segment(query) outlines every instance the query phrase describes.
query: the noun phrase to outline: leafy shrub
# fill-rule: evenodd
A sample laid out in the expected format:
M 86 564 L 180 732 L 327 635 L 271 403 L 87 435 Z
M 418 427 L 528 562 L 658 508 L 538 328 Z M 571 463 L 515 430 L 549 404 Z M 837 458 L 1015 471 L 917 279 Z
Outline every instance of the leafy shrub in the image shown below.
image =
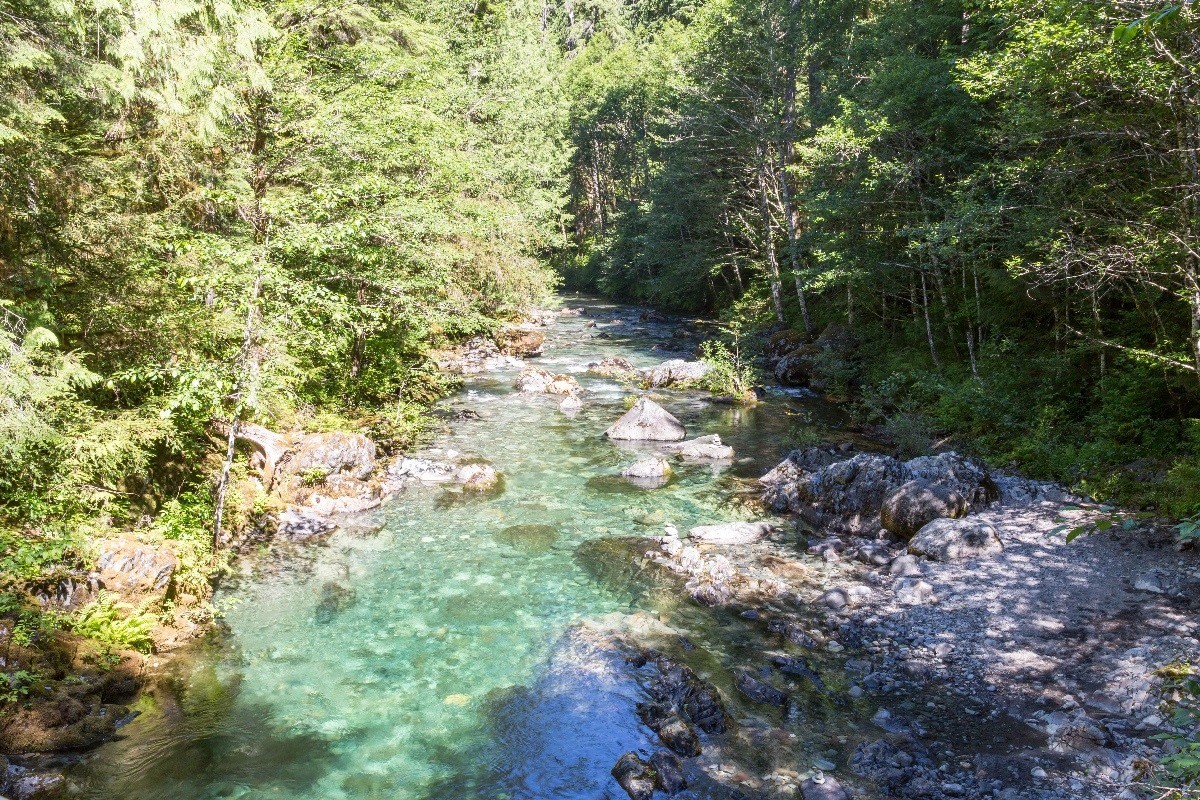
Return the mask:
M 150 653 L 152 646 L 151 632 L 155 621 L 153 615 L 119 602 L 116 595 L 109 592 L 101 592 L 97 599 L 80 609 L 71 621 L 73 631 L 94 641 L 106 648 L 127 649 Z
M 752 366 L 742 357 L 736 341 L 732 347 L 720 341 L 711 340 L 701 343 L 701 360 L 711 367 L 700 383 L 704 388 L 717 394 L 728 395 L 738 402 L 753 403 L 756 398 L 753 388 L 756 382 L 756 375 Z

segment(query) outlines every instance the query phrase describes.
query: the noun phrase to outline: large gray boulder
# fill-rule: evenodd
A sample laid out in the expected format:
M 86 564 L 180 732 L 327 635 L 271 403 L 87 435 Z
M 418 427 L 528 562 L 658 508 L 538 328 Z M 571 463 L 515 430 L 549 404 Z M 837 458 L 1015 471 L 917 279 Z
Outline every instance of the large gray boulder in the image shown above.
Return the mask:
M 642 372 L 643 379 L 650 388 L 659 388 L 684 383 L 692 383 L 703 379 L 712 368 L 708 363 L 696 361 L 691 362 L 680 359 L 671 359 Z
M 616 422 L 606 430 L 604 435 L 610 439 L 632 441 L 678 441 L 686 438 L 686 430 L 679 420 L 650 399 L 643 397 L 637 401 L 633 407 Z
M 281 457 L 276 468 L 275 480 L 281 483 L 295 477 L 303 477 L 316 469 L 330 475 L 345 471 L 358 480 L 366 480 L 375 469 L 376 444 L 364 434 L 341 432 L 305 434 L 290 450 Z
M 963 519 L 939 518 L 923 526 L 909 543 L 908 550 L 913 555 L 923 555 L 933 560 L 944 561 L 976 558 L 998 553 L 1003 550 L 1003 545 L 996 529 L 990 524 L 981 520 L 970 518 Z
M 984 470 L 974 462 L 951 452 L 901 462 L 891 456 L 865 453 L 841 460 L 834 454 L 818 447 L 791 453 L 787 459 L 760 479 L 768 507 L 777 512 L 788 511 L 803 515 L 814 524 L 855 533 L 867 532 L 878 524 L 884 503 L 907 482 L 918 479 L 956 493 L 965 501 L 968 510 L 978 510 L 995 498 L 995 486 Z
M 921 479 L 916 479 L 903 484 L 884 501 L 880 513 L 882 527 L 905 539 L 911 538 L 927 524 L 938 518 L 958 518 L 967 514 L 967 504 L 964 498 L 951 488 Z

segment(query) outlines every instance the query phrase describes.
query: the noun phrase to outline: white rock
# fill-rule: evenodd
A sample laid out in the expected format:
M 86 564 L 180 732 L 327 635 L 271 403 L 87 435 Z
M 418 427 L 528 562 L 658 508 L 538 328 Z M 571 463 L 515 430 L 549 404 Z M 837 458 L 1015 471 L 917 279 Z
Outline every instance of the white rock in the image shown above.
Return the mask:
M 699 437 L 695 439 L 674 444 L 663 446 L 662 450 L 675 453 L 685 461 L 725 461 L 734 459 L 734 452 L 733 448 L 722 443 L 719 435 L 713 434 Z
M 700 526 L 690 529 L 689 536 L 692 540 L 709 544 L 730 545 L 736 545 L 753 543 L 767 536 L 773 527 L 767 522 L 733 522 L 728 523 Z

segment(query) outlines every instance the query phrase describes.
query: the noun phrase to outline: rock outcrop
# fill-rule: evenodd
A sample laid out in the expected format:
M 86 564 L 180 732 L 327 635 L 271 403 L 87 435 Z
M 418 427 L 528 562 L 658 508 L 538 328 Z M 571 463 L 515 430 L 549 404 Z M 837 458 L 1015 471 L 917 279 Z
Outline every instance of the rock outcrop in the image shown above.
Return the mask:
M 919 480 L 945 491 L 956 493 L 965 503 L 967 512 L 980 509 L 995 498 L 995 487 L 985 471 L 977 464 L 952 452 L 902 462 L 890 456 L 875 454 L 859 454 L 844 460 L 824 449 L 813 448 L 790 454 L 787 459 L 760 479 L 766 504 L 774 511 L 790 511 L 801 515 L 814 524 L 829 525 L 836 530 L 855 533 L 877 529 L 885 501 L 911 480 Z
M 678 441 L 686 438 L 686 430 L 680 421 L 653 401 L 643 397 L 624 415 L 604 432 L 608 439 L 632 441 Z

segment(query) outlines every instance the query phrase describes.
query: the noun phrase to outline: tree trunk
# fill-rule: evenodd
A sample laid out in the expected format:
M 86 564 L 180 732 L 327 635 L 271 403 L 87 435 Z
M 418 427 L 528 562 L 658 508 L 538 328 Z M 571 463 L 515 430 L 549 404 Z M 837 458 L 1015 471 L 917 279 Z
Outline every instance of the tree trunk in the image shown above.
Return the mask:
M 937 356 L 930 318 L 927 287 L 925 272 L 922 268 L 920 272 L 920 277 L 924 322 L 928 345 L 935 368 L 940 369 L 940 362 Z
M 765 254 L 770 282 L 771 296 L 777 321 L 784 322 L 781 282 L 774 240 L 774 231 L 768 197 L 766 147 L 760 144 L 758 150 L 759 160 L 757 172 L 760 213 L 762 217 Z

